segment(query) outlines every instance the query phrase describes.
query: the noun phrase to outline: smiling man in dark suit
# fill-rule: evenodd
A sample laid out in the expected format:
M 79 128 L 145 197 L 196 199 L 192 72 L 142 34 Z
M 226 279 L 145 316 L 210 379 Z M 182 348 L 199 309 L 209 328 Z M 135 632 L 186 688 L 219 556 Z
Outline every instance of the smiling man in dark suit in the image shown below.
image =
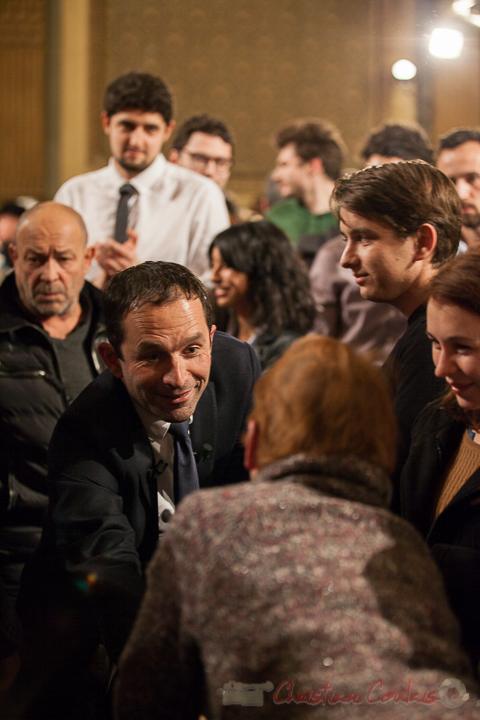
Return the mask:
M 115 662 L 128 636 L 144 590 L 144 570 L 175 506 L 184 496 L 199 488 L 227 484 L 249 479 L 243 465 L 242 437 L 251 405 L 253 387 L 261 372 L 258 361 L 250 346 L 215 330 L 211 323 L 211 308 L 203 285 L 188 269 L 173 263 L 149 262 L 130 268 L 114 276 L 106 288 L 104 300 L 107 342 L 98 347 L 108 369 L 82 393 L 58 422 L 50 448 L 50 508 L 40 547 L 24 578 L 20 605 L 25 628 L 38 628 L 40 616 L 51 645 L 56 621 L 66 606 L 76 610 L 75 633 L 81 627 L 81 644 L 87 657 L 87 638 L 93 650 L 101 637 L 111 659 Z

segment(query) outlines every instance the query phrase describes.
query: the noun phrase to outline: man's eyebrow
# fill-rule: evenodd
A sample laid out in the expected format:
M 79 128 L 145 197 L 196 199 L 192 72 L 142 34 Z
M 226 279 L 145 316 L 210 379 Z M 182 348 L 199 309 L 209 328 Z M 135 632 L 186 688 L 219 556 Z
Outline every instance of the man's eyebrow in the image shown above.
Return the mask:
M 350 232 L 352 233 L 363 234 L 377 234 L 377 232 L 371 228 L 365 227 L 356 227 L 354 228 L 350 228 Z
M 138 346 L 138 351 L 143 352 L 151 350 L 162 350 L 166 348 L 161 342 L 158 342 L 145 340 L 140 342 Z M 185 347 L 199 341 L 205 341 L 205 335 L 200 332 L 182 341 L 181 346 Z
M 50 253 L 50 251 L 46 251 L 43 249 L 36 249 L 32 247 L 28 247 L 24 249 L 24 254 L 32 253 L 38 256 L 48 256 Z M 59 249 L 53 248 L 53 255 L 64 255 L 68 254 L 75 255 L 74 251 L 70 248 Z
M 189 345 L 196 342 L 203 340 L 204 342 L 205 338 L 205 335 L 201 332 L 199 332 L 189 338 L 185 339 L 182 344 L 185 346 Z
M 341 219 L 342 224 L 346 226 L 351 234 L 361 234 L 378 235 L 377 231 L 373 230 L 372 228 L 366 227 L 353 227 L 349 226 Z M 346 237 L 344 233 L 340 230 L 341 234 Z
M 137 348 L 139 352 L 143 352 L 151 350 L 156 350 L 163 349 L 163 345 L 160 343 L 153 342 L 149 341 L 141 341 Z
M 38 258 L 44 258 L 48 257 L 49 253 L 46 252 L 41 250 L 36 250 L 32 248 L 26 248 L 23 252 L 23 257 L 30 255 L 34 256 Z

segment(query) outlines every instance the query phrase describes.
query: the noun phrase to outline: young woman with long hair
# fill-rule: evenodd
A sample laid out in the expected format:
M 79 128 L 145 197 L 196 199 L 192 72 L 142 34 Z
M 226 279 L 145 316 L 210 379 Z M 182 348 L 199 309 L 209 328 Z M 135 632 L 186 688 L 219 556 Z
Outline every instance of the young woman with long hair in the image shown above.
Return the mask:
M 245 341 L 250 342 L 258 354 L 263 370 L 271 366 L 292 342 L 312 330 L 315 314 L 315 310 L 307 271 L 297 258 L 295 251 L 286 235 L 272 223 L 265 221 L 243 223 L 232 226 L 215 237 L 210 248 L 210 255 L 217 307 L 230 309 L 227 332 Z

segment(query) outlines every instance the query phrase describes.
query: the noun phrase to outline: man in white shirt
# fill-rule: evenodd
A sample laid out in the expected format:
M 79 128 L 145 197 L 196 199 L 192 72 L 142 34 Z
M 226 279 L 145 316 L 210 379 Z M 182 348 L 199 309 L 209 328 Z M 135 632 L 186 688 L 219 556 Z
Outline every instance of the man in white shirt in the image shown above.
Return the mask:
M 118 271 L 147 260 L 171 261 L 184 265 L 202 279 L 209 279 L 208 247 L 214 236 L 230 225 L 222 191 L 214 182 L 200 175 L 170 163 L 159 152 L 170 136 L 175 124 L 172 118 L 172 97 L 166 85 L 160 78 L 144 73 L 131 72 L 116 79 L 107 88 L 102 116 L 103 129 L 108 137 L 112 156 L 107 167 L 75 177 L 64 183 L 55 195 L 55 200 L 72 207 L 81 214 L 86 224 L 90 243 L 96 245 L 96 259 L 88 277 L 99 287 L 103 287 L 108 279 Z

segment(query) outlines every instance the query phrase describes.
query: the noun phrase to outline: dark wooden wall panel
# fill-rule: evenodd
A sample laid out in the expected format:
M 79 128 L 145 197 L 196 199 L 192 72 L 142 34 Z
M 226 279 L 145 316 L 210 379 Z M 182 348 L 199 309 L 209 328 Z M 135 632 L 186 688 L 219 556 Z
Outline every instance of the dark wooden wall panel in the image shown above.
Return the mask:
M 0 196 L 2 200 L 22 194 L 29 194 L 39 197 L 43 195 L 44 179 L 44 126 L 45 64 L 46 0 L 1 0 L 0 6 Z
M 132 69 L 157 73 L 169 82 L 176 98 L 178 123 L 195 113 L 206 112 L 222 117 L 234 130 L 238 145 L 233 179 L 239 181 L 260 181 L 271 168 L 275 157 L 271 139 L 278 127 L 296 117 L 307 116 L 325 117 L 339 126 L 348 145 L 356 148 L 359 139 L 376 119 L 370 102 L 376 94 L 377 75 L 372 62 L 372 16 L 380 0 L 235 0 L 183 0 L 168 3 L 161 0 L 108 0 L 108 80 Z

